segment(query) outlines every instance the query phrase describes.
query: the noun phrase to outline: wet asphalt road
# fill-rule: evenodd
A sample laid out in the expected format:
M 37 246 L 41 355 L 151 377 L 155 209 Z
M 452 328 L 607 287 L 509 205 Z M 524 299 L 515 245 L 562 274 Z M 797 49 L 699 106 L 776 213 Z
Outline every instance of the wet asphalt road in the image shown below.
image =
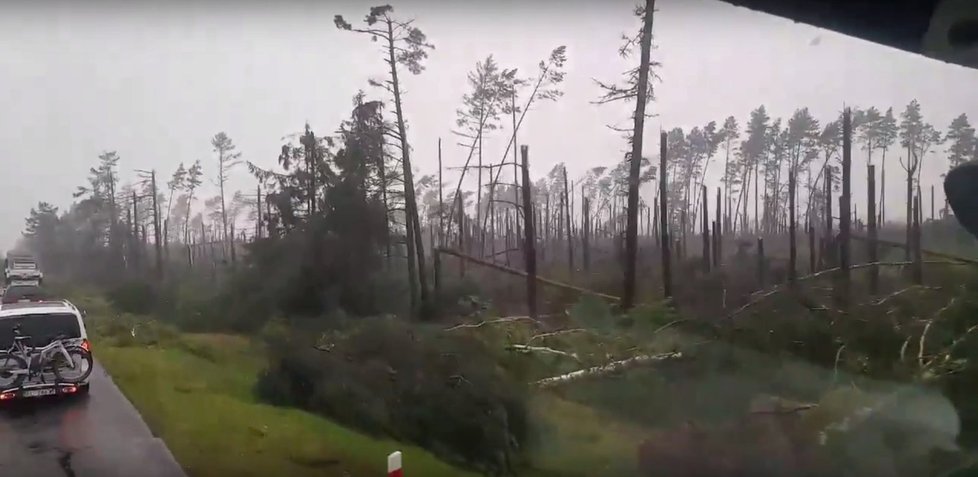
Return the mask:
M 72 396 L 64 398 L 38 398 L 0 407 L 0 476 L 31 477 L 35 476 L 82 477 L 187 477 L 162 441 L 153 435 L 136 410 L 115 385 L 101 366 L 97 364 L 90 379 L 91 387 L 89 396 Z

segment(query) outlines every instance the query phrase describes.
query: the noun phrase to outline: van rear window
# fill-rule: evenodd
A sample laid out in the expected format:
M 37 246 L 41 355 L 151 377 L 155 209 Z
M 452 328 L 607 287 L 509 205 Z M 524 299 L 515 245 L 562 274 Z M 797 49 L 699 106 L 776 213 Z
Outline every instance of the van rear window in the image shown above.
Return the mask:
M 70 313 L 51 313 L 47 314 L 32 314 L 0 318 L 0 349 L 6 350 L 12 346 L 14 334 L 13 330 L 16 325 L 20 325 L 22 335 L 33 337 L 29 343 L 33 346 L 45 346 L 58 336 L 63 334 L 70 338 L 81 338 L 81 332 L 77 317 Z

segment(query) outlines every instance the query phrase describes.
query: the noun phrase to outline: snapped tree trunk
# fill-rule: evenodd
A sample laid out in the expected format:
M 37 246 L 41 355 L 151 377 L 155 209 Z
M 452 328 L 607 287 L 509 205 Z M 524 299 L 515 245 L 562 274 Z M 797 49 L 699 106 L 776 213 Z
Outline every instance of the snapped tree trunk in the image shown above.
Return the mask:
M 842 194 L 840 206 L 839 260 L 841 272 L 841 303 L 845 306 L 849 305 L 850 279 L 850 247 L 851 205 L 851 163 L 852 135 L 851 110 L 846 108 L 843 118 Z
M 162 235 L 160 213 L 158 202 L 158 198 L 155 171 L 151 171 L 151 191 L 153 195 L 152 205 L 153 207 L 154 233 L 156 260 L 156 273 L 158 279 L 162 279 L 164 271 L 163 266 Z
M 874 263 L 878 262 L 877 225 L 876 207 L 875 176 L 875 165 L 868 165 L 868 170 L 867 197 L 868 201 L 867 210 L 868 231 L 867 252 L 868 259 L 870 263 Z M 878 294 L 879 290 L 879 269 L 878 265 L 873 265 L 869 271 L 869 285 L 870 293 L 874 295 Z
M 571 218 L 570 197 L 566 166 L 563 169 L 563 191 L 565 214 L 565 226 L 567 242 L 568 264 L 570 277 L 573 277 L 575 272 L 573 242 L 573 235 Z
M 536 279 L 537 269 L 534 225 L 533 220 L 524 220 L 525 229 L 524 233 L 525 241 L 524 247 L 525 263 L 525 269 L 527 274 L 526 291 L 528 314 L 532 319 L 537 319 L 537 296 Z M 524 145 L 520 147 L 522 159 L 522 193 L 523 209 L 529 218 L 533 216 L 533 208 L 528 165 L 528 146 Z
M 644 22 L 640 42 L 640 61 L 636 89 L 636 104 L 633 116 L 633 125 L 630 164 L 626 234 L 624 288 L 622 302 L 622 307 L 625 311 L 633 306 L 636 292 L 638 212 L 640 177 L 643 146 L 644 123 L 648 88 L 651 49 L 652 31 L 655 0 L 645 0 L 645 7 Z
M 672 297 L 671 268 L 670 241 L 668 229 L 668 205 L 667 196 L 668 192 L 667 163 L 667 136 L 665 132 L 660 133 L 660 157 L 659 204 L 659 226 L 661 237 L 661 246 L 660 251 L 661 255 L 663 292 L 666 299 Z
M 707 190 L 705 185 L 701 186 L 702 206 L 702 216 L 701 220 L 702 224 L 702 248 L 703 270 L 708 273 L 711 267 L 710 246 L 710 236 L 708 210 L 706 195 Z

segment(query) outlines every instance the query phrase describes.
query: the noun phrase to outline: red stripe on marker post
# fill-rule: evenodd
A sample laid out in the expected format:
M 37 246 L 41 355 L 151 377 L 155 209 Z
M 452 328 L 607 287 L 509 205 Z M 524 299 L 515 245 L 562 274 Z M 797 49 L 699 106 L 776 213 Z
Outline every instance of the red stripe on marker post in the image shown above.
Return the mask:
M 387 462 L 387 473 L 388 477 L 403 477 L 402 462 L 402 454 L 400 451 L 396 451 L 388 455 Z

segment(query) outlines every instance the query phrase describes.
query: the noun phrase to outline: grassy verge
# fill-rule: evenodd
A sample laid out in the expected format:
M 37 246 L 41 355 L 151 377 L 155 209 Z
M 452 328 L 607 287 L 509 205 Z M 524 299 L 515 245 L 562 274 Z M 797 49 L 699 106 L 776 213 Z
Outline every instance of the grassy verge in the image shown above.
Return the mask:
M 231 335 L 158 333 L 158 342 L 151 346 L 129 342 L 124 346 L 126 336 L 107 336 L 118 331 L 105 326 L 116 313 L 97 293 L 75 293 L 71 299 L 89 314 L 88 327 L 95 342 L 95 354 L 156 434 L 164 440 L 182 466 L 194 477 L 234 475 L 247 476 L 289 475 L 298 476 L 351 476 L 384 475 L 386 463 L 385 456 L 393 450 L 402 450 L 407 474 L 436 477 L 472 475 L 441 461 L 423 449 L 390 440 L 372 438 L 311 413 L 266 405 L 255 400 L 252 391 L 259 370 L 266 364 L 262 351 L 246 338 Z M 634 475 L 636 449 L 645 431 L 592 409 L 544 392 L 534 398 L 530 408 L 539 437 L 529 450 L 535 468 L 519 473 L 533 477 L 615 475 Z
M 430 476 L 455 476 L 468 474 L 440 461 L 422 449 L 387 440 L 371 438 L 309 413 L 260 404 L 251 395 L 251 388 L 262 360 L 246 339 L 220 335 L 184 335 L 170 344 L 153 347 L 118 347 L 107 344 L 97 345 L 97 356 L 126 395 L 140 411 L 154 432 L 164 440 L 182 466 L 194 477 L 234 475 L 264 477 L 270 475 L 310 476 L 381 475 L 386 471 L 386 455 L 393 450 L 402 450 L 406 469 L 411 474 Z
M 305 476 L 384 475 L 387 454 L 395 449 L 404 452 L 405 469 L 413 475 L 436 476 L 472 475 L 442 462 L 423 449 L 388 440 L 369 437 L 307 412 L 270 406 L 256 401 L 251 390 L 264 358 L 246 338 L 224 335 L 184 335 L 157 346 L 113 346 L 109 340 L 98 344 L 95 353 L 156 434 L 163 438 L 180 463 L 194 477 L 233 475 L 250 476 L 284 475 Z M 531 450 L 535 469 L 527 474 L 539 476 L 629 475 L 633 474 L 635 450 L 642 433 L 640 428 L 614 421 L 598 411 L 548 395 L 537 396 L 531 406 L 542 436 Z

